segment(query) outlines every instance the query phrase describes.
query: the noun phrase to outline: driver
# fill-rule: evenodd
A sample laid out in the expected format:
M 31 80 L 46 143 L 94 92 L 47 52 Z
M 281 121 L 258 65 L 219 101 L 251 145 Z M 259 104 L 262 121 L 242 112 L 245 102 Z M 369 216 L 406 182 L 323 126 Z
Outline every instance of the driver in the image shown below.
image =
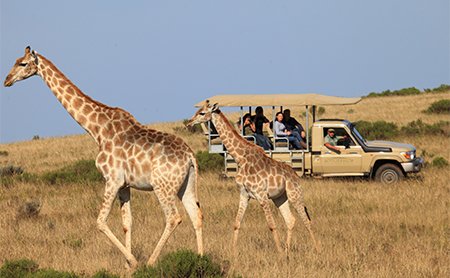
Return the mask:
M 338 140 L 346 137 L 344 136 L 337 136 L 335 135 L 335 131 L 332 127 L 327 130 L 327 134 L 324 138 L 325 143 L 324 144 L 327 148 L 334 151 L 339 154 L 340 154 L 341 151 L 340 150 L 337 146 Z

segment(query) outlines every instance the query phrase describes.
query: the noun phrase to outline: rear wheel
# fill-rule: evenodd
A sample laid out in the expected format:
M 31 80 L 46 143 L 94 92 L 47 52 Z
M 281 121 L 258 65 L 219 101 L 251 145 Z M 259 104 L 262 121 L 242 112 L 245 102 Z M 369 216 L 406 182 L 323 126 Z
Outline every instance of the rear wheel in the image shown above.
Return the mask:
M 377 170 L 375 174 L 375 180 L 384 184 L 392 184 L 396 183 L 400 181 L 404 178 L 404 174 L 398 166 L 393 164 L 388 163 L 380 166 Z

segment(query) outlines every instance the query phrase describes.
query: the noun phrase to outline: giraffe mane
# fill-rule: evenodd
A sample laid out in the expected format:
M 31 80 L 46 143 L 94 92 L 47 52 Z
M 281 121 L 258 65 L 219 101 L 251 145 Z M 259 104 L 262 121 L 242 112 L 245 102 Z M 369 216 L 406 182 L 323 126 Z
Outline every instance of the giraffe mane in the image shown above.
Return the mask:
M 52 62 L 40 54 L 36 53 L 39 58 L 40 59 L 44 60 L 47 65 L 55 72 L 57 73 L 68 82 L 68 86 L 69 84 L 76 92 L 76 93 L 81 95 L 85 98 L 102 108 L 110 109 L 112 110 L 119 111 L 124 114 L 127 115 L 128 118 L 136 123 L 139 123 L 134 117 L 132 114 L 125 110 L 119 107 L 111 107 L 100 102 L 83 93 L 70 79 L 66 77 L 64 73 L 57 68 Z
M 236 130 L 231 124 L 227 118 L 223 113 L 219 111 L 219 113 L 217 113 L 222 119 L 224 123 L 229 129 L 233 134 L 234 135 L 238 137 L 241 142 L 247 146 L 247 147 L 255 149 L 255 151 L 257 151 L 265 155 L 265 154 L 264 150 L 260 147 L 248 141 L 239 134 Z

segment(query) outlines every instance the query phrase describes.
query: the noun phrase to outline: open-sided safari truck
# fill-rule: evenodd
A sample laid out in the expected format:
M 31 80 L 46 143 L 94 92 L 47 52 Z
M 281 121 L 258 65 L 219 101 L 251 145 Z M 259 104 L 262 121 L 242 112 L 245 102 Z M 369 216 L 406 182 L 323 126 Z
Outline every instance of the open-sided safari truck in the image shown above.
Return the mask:
M 275 121 L 276 112 L 283 111 L 283 107 L 295 108 L 300 107 L 305 108 L 305 120 L 302 124 L 306 133 L 306 150 L 295 150 L 289 144 L 286 138 L 273 136 L 273 131 L 269 130 L 267 135 L 272 141 L 273 149 L 265 151 L 268 156 L 288 164 L 300 175 L 323 177 L 352 176 L 363 176 L 370 177 L 387 184 L 394 183 L 404 178 L 408 173 L 419 172 L 424 160 L 416 157 L 416 149 L 413 145 L 382 141 L 366 141 L 351 122 L 341 119 L 324 119 L 316 120 L 316 108 L 320 106 L 357 104 L 362 98 L 348 98 L 311 94 L 278 94 L 274 95 L 219 95 L 208 98 L 211 103 L 218 103 L 220 107 L 235 107 L 240 109 L 241 126 L 244 113 L 252 113 L 252 108 L 263 106 L 267 116 L 267 108 L 272 109 L 271 120 Z M 207 125 L 201 124 L 208 141 L 208 149 L 210 153 L 218 153 L 223 155 L 225 168 L 224 173 L 228 176 L 235 176 L 237 169 L 237 165 L 232 157 L 223 146 L 218 134 L 214 132 L 210 121 Z M 331 150 L 324 145 L 324 139 L 327 134 L 328 129 L 334 129 L 337 136 L 342 139 L 337 142 L 338 151 Z M 246 135 L 247 140 L 256 142 L 253 136 Z M 196 107 L 201 107 L 205 101 L 196 103 Z M 243 137 L 243 132 L 236 127 Z M 311 111 L 311 117 L 307 111 Z

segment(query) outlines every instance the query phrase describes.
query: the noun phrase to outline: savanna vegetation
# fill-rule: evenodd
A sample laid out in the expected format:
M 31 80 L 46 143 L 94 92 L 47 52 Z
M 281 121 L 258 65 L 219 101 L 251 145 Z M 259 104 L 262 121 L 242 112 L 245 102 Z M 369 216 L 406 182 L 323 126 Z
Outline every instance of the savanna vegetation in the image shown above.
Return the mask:
M 184 220 L 173 234 L 154 268 L 140 267 L 134 277 L 219 277 L 223 276 L 270 277 L 449 277 L 450 223 L 450 159 L 448 114 L 425 112 L 433 103 L 450 99 L 450 91 L 437 93 L 363 98 L 358 104 L 347 106 L 327 106 L 322 111 L 322 118 L 345 118 L 358 123 L 359 128 L 375 139 L 383 139 L 411 143 L 417 147 L 417 153 L 425 158 L 426 166 L 419 175 L 414 175 L 395 185 L 386 186 L 363 179 L 321 179 L 305 178 L 301 184 L 317 237 L 321 244 L 321 253 L 316 252 L 303 225 L 297 220 L 289 259 L 277 253 L 263 213 L 256 202 L 250 202 L 240 233 L 237 257 L 232 256 L 231 243 L 234 219 L 239 201 L 239 191 L 232 179 L 221 179 L 218 164 L 220 157 L 213 157 L 205 152 L 206 141 L 201 132 L 186 130 L 181 122 L 151 124 L 153 128 L 177 134 L 185 139 L 197 155 L 201 168 L 198 191 L 204 216 L 204 242 L 206 257 L 200 257 L 187 250 L 196 250 L 194 231 L 180 204 Z M 114 277 L 127 275 L 123 256 L 96 227 L 96 220 L 102 201 L 104 185 L 94 166 L 96 146 L 87 134 L 54 138 L 43 138 L 22 142 L 0 145 L 0 277 L 14 277 L 12 273 L 19 273 L 17 277 Z M 150 192 L 132 191 L 133 228 L 133 253 L 143 266 L 146 262 L 163 230 L 164 218 L 156 197 Z M 117 203 L 109 218 L 110 227 L 121 238 L 121 218 Z M 279 213 L 274 207 L 273 211 L 283 240 L 286 229 Z M 292 115 L 304 123 L 303 110 L 291 106 Z M 236 120 L 239 114 L 230 114 L 231 120 Z

